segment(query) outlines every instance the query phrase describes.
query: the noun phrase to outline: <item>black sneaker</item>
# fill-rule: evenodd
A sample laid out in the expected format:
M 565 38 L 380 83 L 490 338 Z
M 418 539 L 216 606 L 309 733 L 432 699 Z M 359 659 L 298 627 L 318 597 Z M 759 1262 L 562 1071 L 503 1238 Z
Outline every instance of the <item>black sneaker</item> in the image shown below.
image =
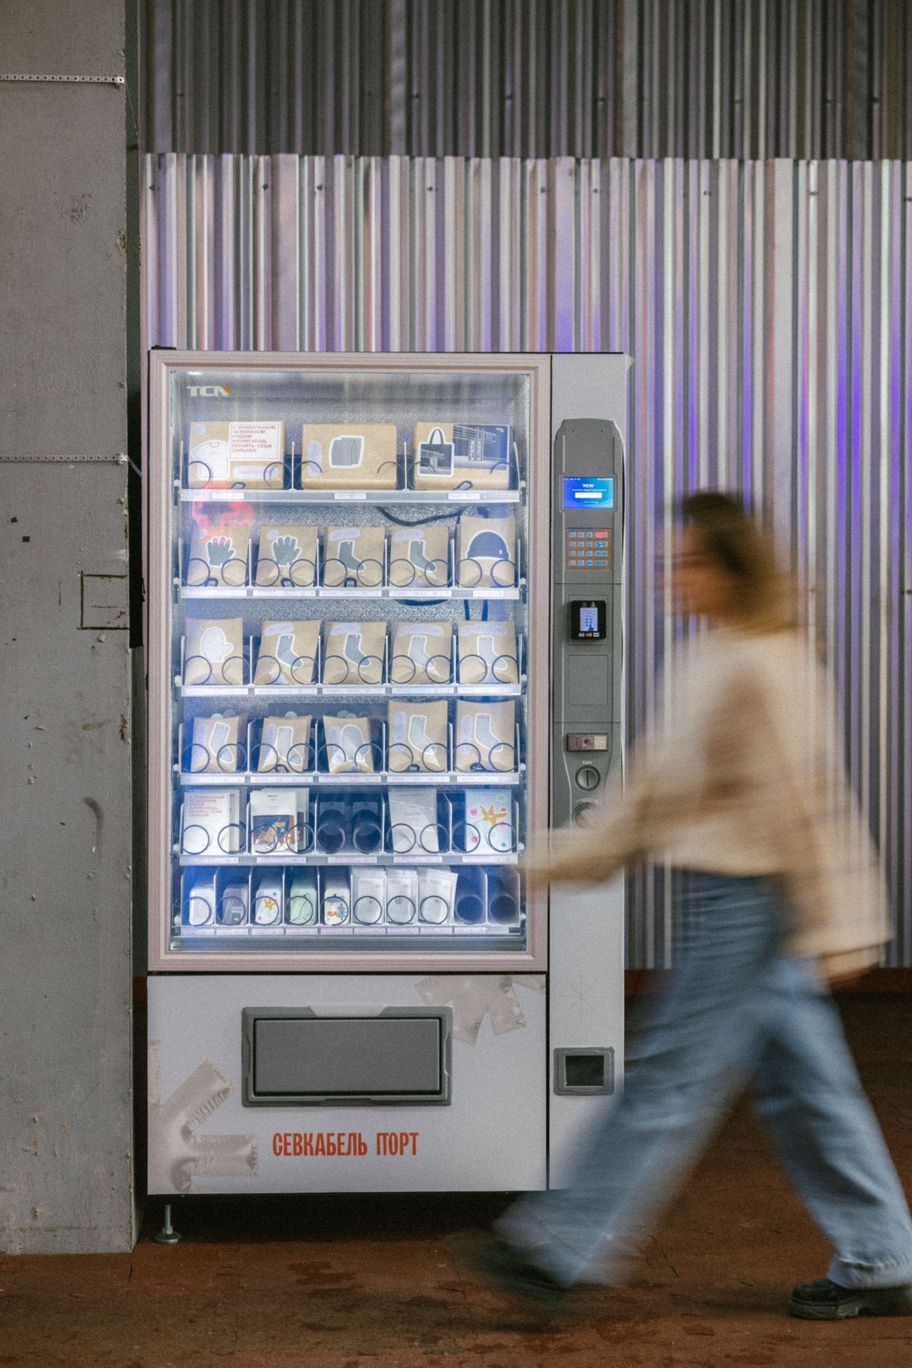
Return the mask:
M 569 1289 L 559 1282 L 516 1247 L 504 1240 L 490 1235 L 467 1235 L 453 1238 L 450 1243 L 459 1258 L 474 1272 L 503 1290 L 519 1298 L 541 1315 L 549 1317 L 558 1312 Z
M 912 1285 L 884 1288 L 846 1288 L 826 1278 L 794 1287 L 789 1302 L 789 1313 L 798 1318 L 826 1320 L 852 1318 L 861 1315 L 896 1315 L 912 1313 Z

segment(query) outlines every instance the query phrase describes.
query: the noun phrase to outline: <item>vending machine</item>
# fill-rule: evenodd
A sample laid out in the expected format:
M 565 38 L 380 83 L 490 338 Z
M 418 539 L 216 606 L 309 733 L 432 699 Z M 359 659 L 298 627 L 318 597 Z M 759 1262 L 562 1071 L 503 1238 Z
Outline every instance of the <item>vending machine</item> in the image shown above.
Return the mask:
M 611 355 L 224 354 L 158 351 L 150 353 L 147 557 L 149 756 L 149 1194 L 533 1189 L 562 1181 L 592 1112 L 610 1101 L 622 1052 L 622 886 L 546 893 L 525 887 L 521 860 L 531 838 L 553 825 L 589 822 L 622 763 L 622 598 L 627 357 Z

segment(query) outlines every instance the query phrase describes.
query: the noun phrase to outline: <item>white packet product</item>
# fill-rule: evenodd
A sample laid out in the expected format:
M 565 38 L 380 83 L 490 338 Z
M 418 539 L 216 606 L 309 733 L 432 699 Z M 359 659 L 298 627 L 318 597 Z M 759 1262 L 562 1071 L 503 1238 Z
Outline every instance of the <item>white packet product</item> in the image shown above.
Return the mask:
M 369 717 L 337 716 L 324 716 L 323 721 L 325 747 L 329 772 L 334 774 L 360 772 L 370 773 L 375 771 L 374 754 Z
M 305 524 L 279 525 L 268 523 L 260 526 L 255 584 L 262 587 L 310 587 L 316 584 L 317 543 L 318 529 L 315 525 Z
M 256 685 L 306 686 L 314 683 L 320 628 L 318 619 L 265 621 L 262 629 L 254 679 Z
M 457 877 L 454 871 L 447 869 L 423 868 L 419 870 L 418 890 L 419 920 L 424 923 L 440 925 L 452 921 Z
M 310 747 L 312 720 L 310 715 L 300 716 L 290 713 L 283 716 L 269 716 L 263 720 L 259 750 L 258 772 L 303 773 L 310 769 Z
M 386 871 L 381 867 L 351 867 L 351 908 L 353 921 L 360 925 L 374 925 L 383 921 L 386 907 Z
M 397 700 L 388 703 L 388 770 L 394 774 L 411 771 L 446 772 L 448 760 L 448 704 L 444 701 L 417 703 Z
M 343 925 L 349 921 L 350 911 L 350 893 L 348 879 L 343 875 L 327 872 L 323 878 L 322 923 L 328 927 Z
M 390 819 L 390 829 L 393 851 L 398 854 L 421 853 L 437 854 L 440 850 L 440 832 L 436 789 L 410 786 L 396 787 L 391 786 L 388 795 Z
M 251 526 L 244 524 L 233 524 L 214 530 L 198 522 L 193 528 L 186 572 L 186 584 L 190 586 L 221 587 L 238 587 L 247 584 Z
M 286 906 L 286 923 L 290 926 L 311 926 L 317 922 L 317 893 L 316 874 L 312 871 L 298 871 L 293 875 L 289 888 Z
M 451 661 L 453 628 L 452 622 L 410 622 L 393 624 L 390 663 L 390 681 L 395 684 L 442 684 L 450 681 L 452 669 Z
M 270 873 L 262 877 L 255 891 L 252 925 L 259 927 L 275 927 L 281 923 L 283 910 L 282 895 L 282 881 L 279 875 Z
M 218 913 L 218 924 L 224 927 L 242 927 L 248 925 L 249 913 L 249 886 L 246 880 L 236 880 L 225 884 L 222 890 Z
M 491 771 L 510 772 L 515 770 L 517 762 L 515 743 L 515 704 L 511 702 L 469 702 L 460 700 L 457 704 L 455 742 L 455 760 L 457 772 Z
M 387 869 L 386 907 L 387 921 L 394 925 L 406 925 L 415 921 L 417 915 L 418 893 L 418 872 L 416 868 L 394 867 Z
M 184 924 L 190 927 L 196 927 L 214 924 L 216 917 L 216 886 L 215 875 L 210 873 L 202 873 L 188 883 L 186 903 L 184 914 Z
M 189 767 L 190 773 L 236 773 L 241 766 L 244 751 L 239 741 L 242 720 L 240 716 L 231 716 L 215 713 L 210 716 L 199 716 L 193 722 Z
M 416 588 L 443 587 L 449 584 L 449 533 L 444 525 L 428 525 L 409 528 L 395 527 L 390 534 L 389 584 L 398 588 Z
M 384 566 L 385 528 L 377 526 L 349 526 L 345 527 L 327 527 L 323 534 L 323 584 L 330 587 L 351 587 L 376 588 L 383 584 L 385 571 Z
M 472 588 L 479 587 L 497 588 L 512 587 L 516 582 L 516 522 L 514 517 L 488 518 L 464 513 L 459 520 L 457 535 L 457 581 L 460 586 Z
M 516 633 L 514 623 L 506 621 L 471 621 L 458 624 L 458 679 L 460 684 L 497 684 L 518 683 L 519 670 Z
M 374 685 L 383 683 L 385 661 L 386 623 L 381 620 L 365 622 L 332 622 L 327 625 L 324 650 L 323 671 L 323 683 L 337 685 Z
M 186 626 L 184 664 L 184 685 L 237 686 L 245 682 L 243 623 L 241 618 L 227 619 L 187 619 Z

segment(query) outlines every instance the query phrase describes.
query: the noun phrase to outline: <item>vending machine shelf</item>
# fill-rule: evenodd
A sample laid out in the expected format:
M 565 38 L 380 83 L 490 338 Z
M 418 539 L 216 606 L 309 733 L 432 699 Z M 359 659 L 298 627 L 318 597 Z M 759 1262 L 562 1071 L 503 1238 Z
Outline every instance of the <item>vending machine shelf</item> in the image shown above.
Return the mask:
M 493 783 L 499 785 L 516 786 L 524 782 L 524 770 L 463 772 L 459 771 L 432 772 L 426 771 L 399 773 L 385 771 L 369 773 L 275 772 L 228 771 L 195 773 L 176 769 L 182 787 L 210 786 L 219 787 L 244 787 L 307 786 L 317 788 L 357 787 L 364 788 L 399 786 L 445 787 L 450 786 L 489 786 Z
M 395 489 L 383 491 L 345 490 L 253 489 L 242 488 L 190 489 L 176 484 L 175 489 L 179 491 L 181 503 L 242 503 L 285 505 L 301 504 L 316 505 L 355 503 L 379 506 L 410 504 L 426 506 L 460 503 L 471 504 L 518 504 L 525 498 L 525 487 L 498 490 L 476 489 L 433 490 Z
M 385 599 L 404 602 L 434 602 L 447 600 L 486 601 L 516 601 L 524 597 L 526 585 L 524 579 L 517 586 L 508 588 L 491 587 L 482 589 L 455 587 L 426 588 L 356 587 L 296 587 L 280 588 L 256 586 L 218 586 L 214 587 L 179 585 L 180 600 L 236 601 L 244 599 L 268 601 L 276 599 L 293 602 L 315 599 L 353 601 L 368 599 Z

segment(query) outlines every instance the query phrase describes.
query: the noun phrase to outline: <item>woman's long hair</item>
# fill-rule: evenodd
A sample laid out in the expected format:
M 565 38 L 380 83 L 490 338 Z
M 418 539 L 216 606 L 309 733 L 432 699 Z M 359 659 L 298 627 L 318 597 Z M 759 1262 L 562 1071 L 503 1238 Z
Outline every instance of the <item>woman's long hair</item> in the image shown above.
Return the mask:
M 705 553 L 726 573 L 732 584 L 735 611 L 747 630 L 763 633 L 794 629 L 796 625 L 795 597 L 790 577 L 780 566 L 771 538 L 735 497 L 721 492 L 706 490 L 686 495 L 678 505 L 682 523 L 696 528 Z

